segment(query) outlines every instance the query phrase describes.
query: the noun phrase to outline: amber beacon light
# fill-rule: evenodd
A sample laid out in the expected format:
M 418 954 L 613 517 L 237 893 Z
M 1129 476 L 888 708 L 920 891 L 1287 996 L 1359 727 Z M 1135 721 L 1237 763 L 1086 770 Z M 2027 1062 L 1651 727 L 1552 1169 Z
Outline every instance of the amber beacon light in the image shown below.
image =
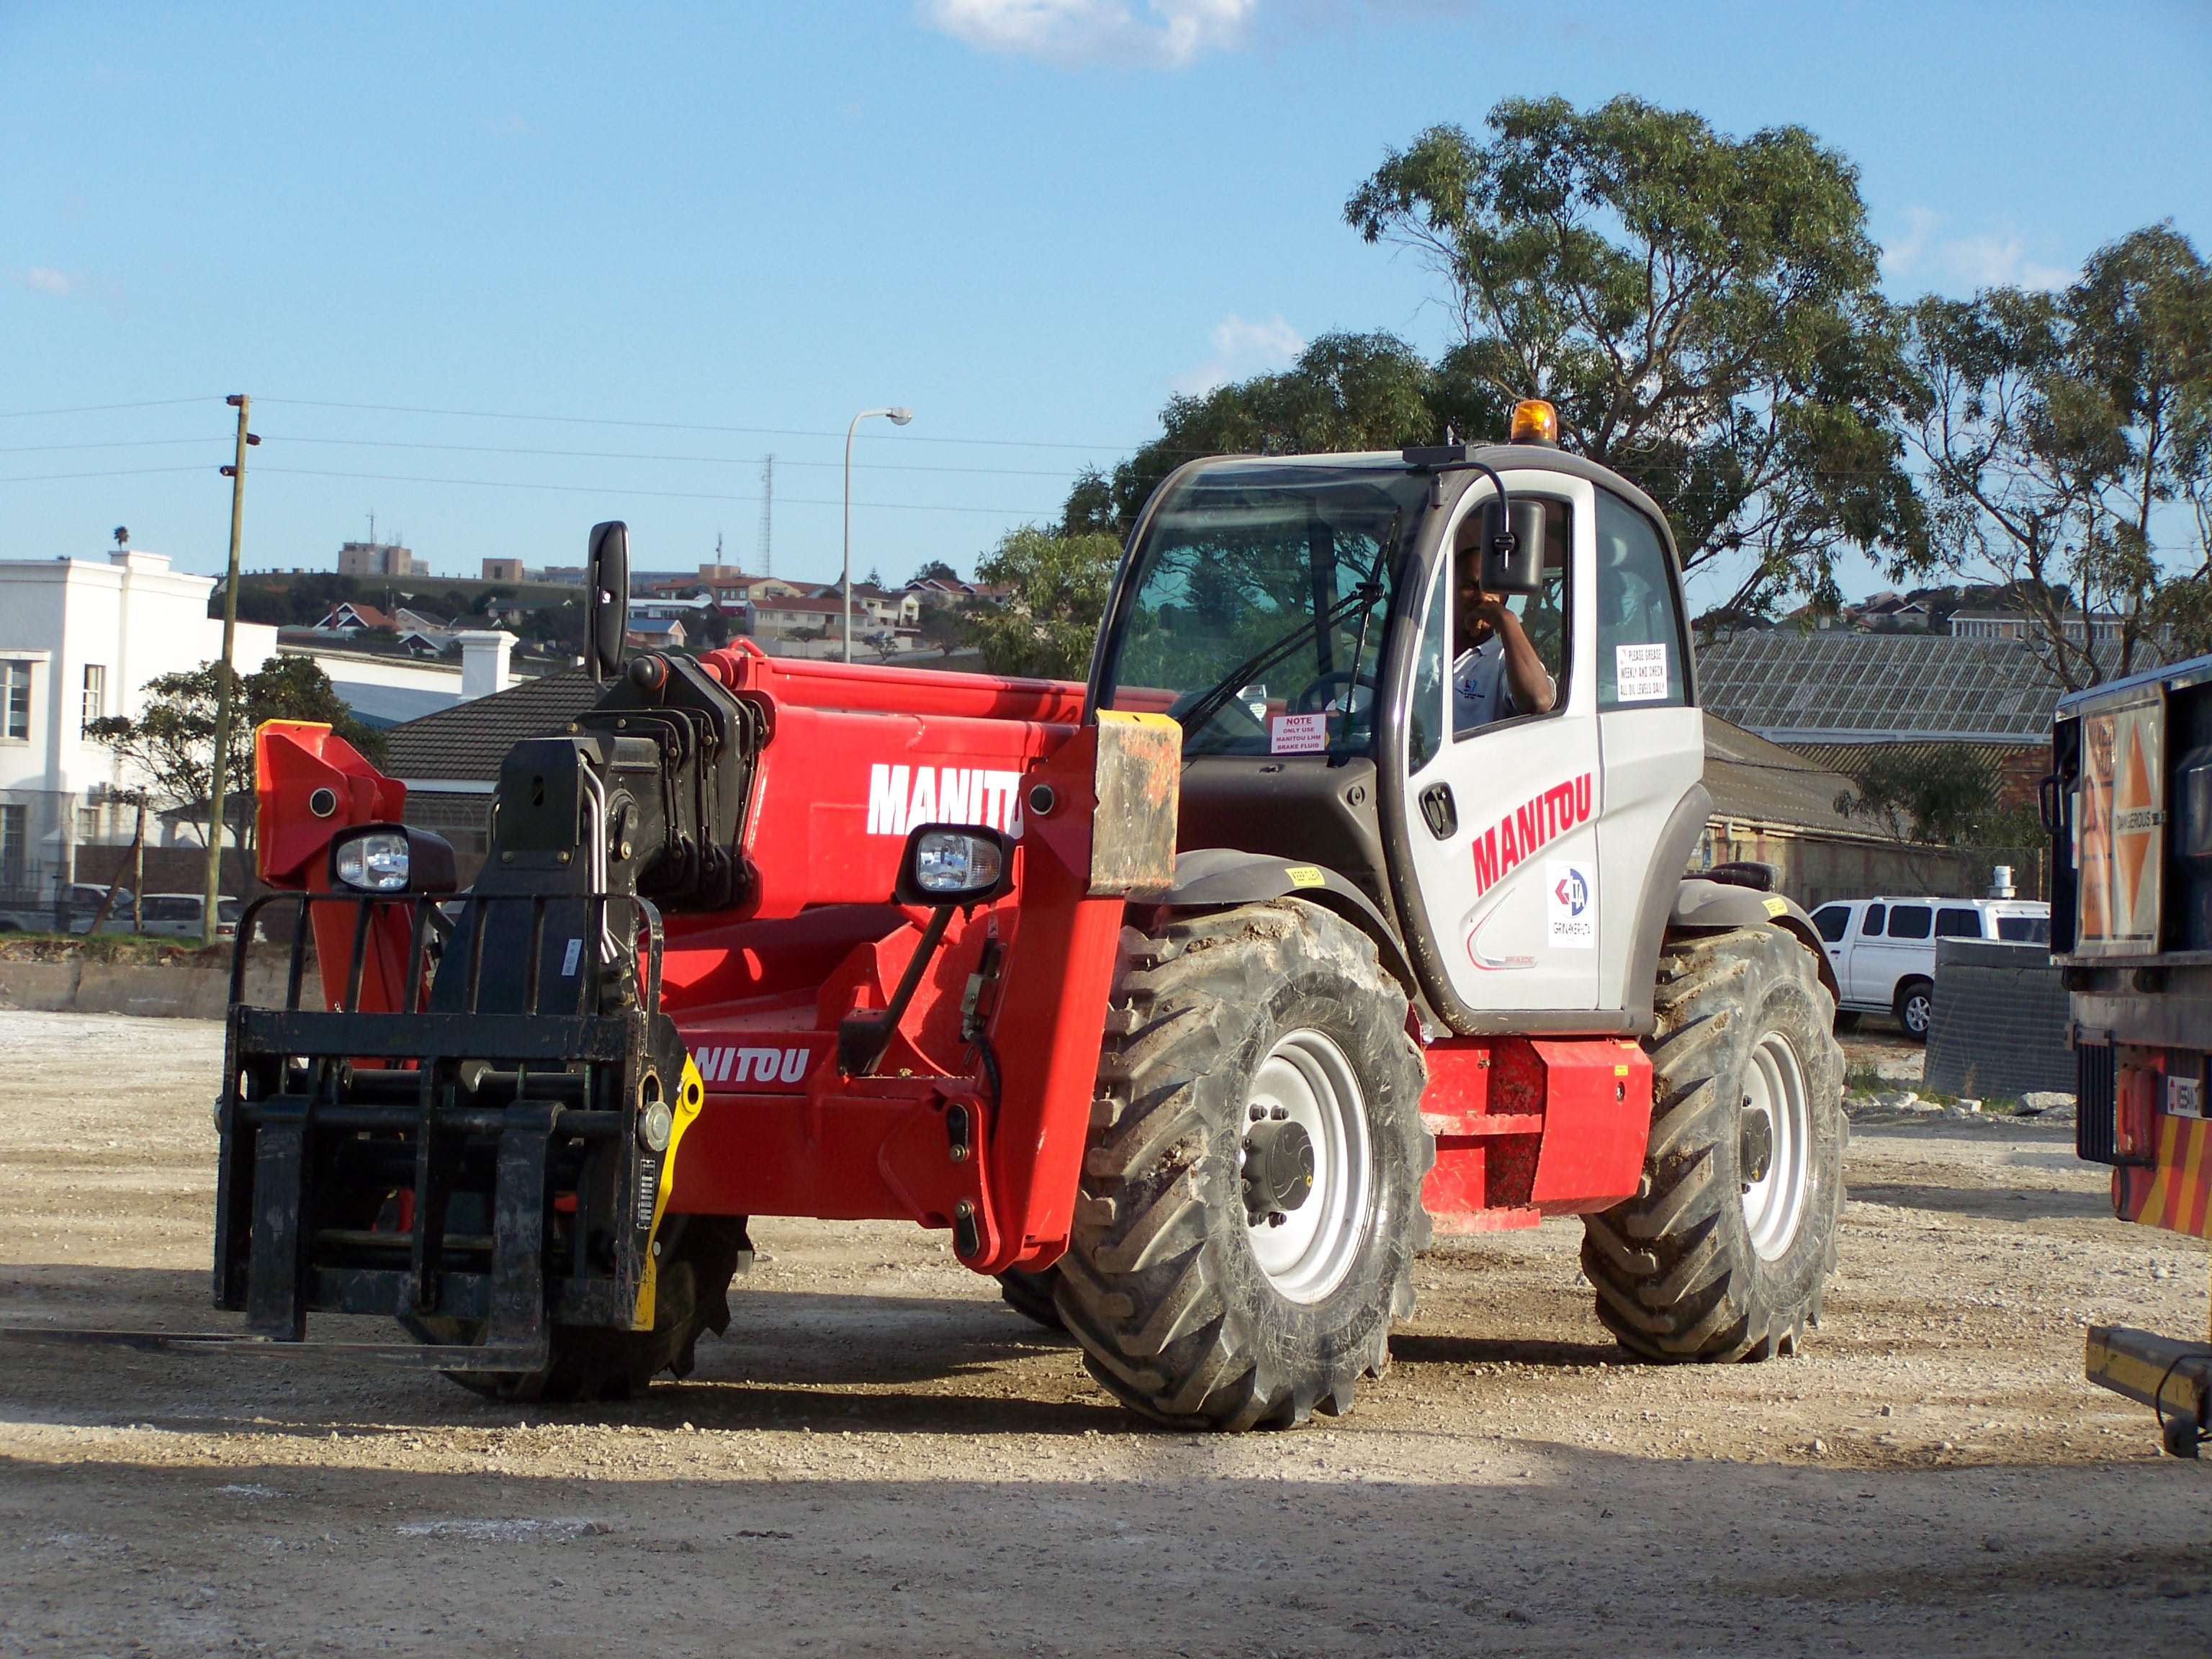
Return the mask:
M 1529 398 L 1517 401 L 1512 411 L 1510 441 L 1514 443 L 1529 443 L 1557 447 L 1559 435 L 1559 422 L 1556 410 L 1548 401 Z

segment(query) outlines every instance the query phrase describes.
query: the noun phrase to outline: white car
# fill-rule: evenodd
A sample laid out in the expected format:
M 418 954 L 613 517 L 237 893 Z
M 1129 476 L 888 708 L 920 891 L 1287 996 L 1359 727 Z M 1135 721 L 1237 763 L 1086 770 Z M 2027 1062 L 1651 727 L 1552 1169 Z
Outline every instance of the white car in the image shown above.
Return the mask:
M 148 894 L 142 902 L 143 932 L 147 935 L 197 939 L 203 936 L 204 895 L 195 894 Z M 225 894 L 218 900 L 216 939 L 234 939 L 241 908 L 239 899 Z
M 1839 988 L 1841 1012 L 1893 1014 L 1911 1038 L 1925 1042 L 1930 1024 L 1937 941 L 1948 937 L 2049 945 L 2050 913 L 2047 902 L 2024 900 L 1878 896 L 1866 899 L 1832 902 L 1813 911 L 1811 920 L 1822 938 Z

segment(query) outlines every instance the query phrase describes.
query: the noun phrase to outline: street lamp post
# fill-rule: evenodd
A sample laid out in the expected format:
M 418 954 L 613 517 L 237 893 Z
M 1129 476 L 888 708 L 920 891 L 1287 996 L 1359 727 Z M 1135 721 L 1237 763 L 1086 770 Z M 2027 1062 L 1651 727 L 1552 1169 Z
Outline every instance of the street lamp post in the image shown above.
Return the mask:
M 848 664 L 852 661 L 852 575 L 850 527 L 852 447 L 854 433 L 860 420 L 876 416 L 888 417 L 896 426 L 903 426 L 913 419 L 911 410 L 896 406 L 864 410 L 855 416 L 848 427 L 844 460 L 844 564 L 842 593 L 842 659 Z

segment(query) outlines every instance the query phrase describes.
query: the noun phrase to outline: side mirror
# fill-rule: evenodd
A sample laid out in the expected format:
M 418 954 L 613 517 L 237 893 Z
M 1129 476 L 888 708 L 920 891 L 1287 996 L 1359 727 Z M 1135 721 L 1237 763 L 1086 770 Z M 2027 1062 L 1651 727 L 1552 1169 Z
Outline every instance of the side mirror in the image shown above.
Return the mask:
M 594 526 L 590 535 L 586 575 L 587 588 L 586 641 L 595 681 L 618 673 L 622 665 L 628 619 L 629 571 L 626 523 L 609 520 Z
M 1483 543 L 1480 580 L 1486 591 L 1504 593 L 1532 593 L 1542 591 L 1546 550 L 1546 507 L 1542 501 L 1518 497 L 1510 500 L 1504 523 L 1495 499 L 1483 508 Z
M 972 825 L 924 824 L 908 832 L 893 895 L 896 903 L 918 907 L 966 906 L 985 902 L 1004 892 L 1011 882 L 1012 858 L 1005 839 L 997 830 Z
M 331 843 L 331 877 L 335 889 L 374 895 L 454 892 L 458 886 L 454 853 L 451 844 L 434 832 L 388 823 L 362 826 L 337 836 Z

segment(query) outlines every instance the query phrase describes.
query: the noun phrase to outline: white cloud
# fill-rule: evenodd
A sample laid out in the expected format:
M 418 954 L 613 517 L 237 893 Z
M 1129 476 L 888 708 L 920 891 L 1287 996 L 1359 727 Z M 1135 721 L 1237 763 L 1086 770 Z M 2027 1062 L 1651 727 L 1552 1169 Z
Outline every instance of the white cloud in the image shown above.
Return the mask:
M 26 270 L 9 272 L 10 279 L 21 286 L 54 297 L 65 297 L 82 291 L 82 285 L 68 273 L 52 267 L 34 266 Z
M 1194 368 L 1171 379 L 1172 389 L 1186 395 L 1200 395 L 1233 380 L 1287 366 L 1304 351 L 1308 342 L 1279 314 L 1265 321 L 1249 321 L 1233 313 L 1207 332 L 1214 356 Z
M 921 0 L 920 15 L 924 23 L 978 49 L 1069 65 L 1099 64 L 1181 70 L 1212 52 L 1244 45 L 1259 0 L 1144 0 L 1141 14 L 1123 0 Z
M 2031 257 L 2020 234 L 1981 234 L 1954 236 L 1940 235 L 1944 216 L 1923 207 L 1914 206 L 1905 209 L 1905 230 L 1884 246 L 1883 265 L 1888 276 L 1918 278 L 1953 290 L 1974 290 L 1994 286 L 2014 286 L 2037 289 L 2057 289 L 2073 281 L 2077 271 L 2045 263 Z

